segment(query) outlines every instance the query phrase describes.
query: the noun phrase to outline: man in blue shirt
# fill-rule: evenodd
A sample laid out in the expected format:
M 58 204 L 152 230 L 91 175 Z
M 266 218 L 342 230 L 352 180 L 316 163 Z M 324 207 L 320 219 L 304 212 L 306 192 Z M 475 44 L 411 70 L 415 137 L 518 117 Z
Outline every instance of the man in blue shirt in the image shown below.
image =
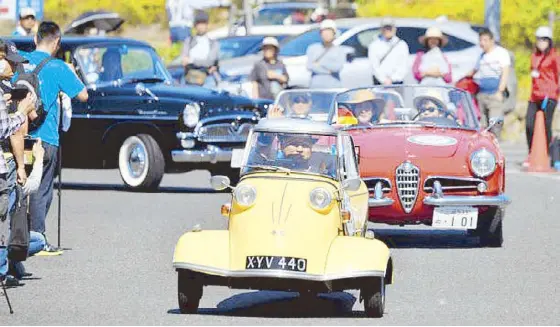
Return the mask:
M 31 231 L 45 234 L 45 220 L 52 201 L 54 176 L 57 165 L 57 154 L 59 143 L 59 121 L 60 109 L 57 103 L 57 98 L 62 91 L 71 98 L 76 98 L 84 103 L 88 98 L 87 90 L 84 85 L 66 63 L 58 59 L 53 59 L 47 63 L 39 73 L 38 77 L 40 84 L 40 95 L 46 114 L 46 118 L 40 127 L 30 133 L 32 137 L 41 138 L 45 150 L 43 172 L 38 192 L 30 196 Z M 36 50 L 30 53 L 21 53 L 30 63 L 24 67 L 26 71 L 30 72 L 45 59 L 54 56 L 60 47 L 61 33 L 59 26 L 53 22 L 41 22 L 35 37 Z M 60 251 L 47 242 L 44 252 L 56 252 Z

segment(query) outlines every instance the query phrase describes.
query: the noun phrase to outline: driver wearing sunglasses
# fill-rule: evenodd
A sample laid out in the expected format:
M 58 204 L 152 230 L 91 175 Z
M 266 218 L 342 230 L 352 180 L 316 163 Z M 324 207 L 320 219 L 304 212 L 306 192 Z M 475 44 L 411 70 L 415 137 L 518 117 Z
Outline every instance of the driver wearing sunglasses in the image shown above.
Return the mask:
M 296 94 L 291 100 L 291 110 L 289 114 L 290 117 L 303 118 L 307 118 L 309 113 L 311 109 L 312 103 L 311 96 L 308 94 Z

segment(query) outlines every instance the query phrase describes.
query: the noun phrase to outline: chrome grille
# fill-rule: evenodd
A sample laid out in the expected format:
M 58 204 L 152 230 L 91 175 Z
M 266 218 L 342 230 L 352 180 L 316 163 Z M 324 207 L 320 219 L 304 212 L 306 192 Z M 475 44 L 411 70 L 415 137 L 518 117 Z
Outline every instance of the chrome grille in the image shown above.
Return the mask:
M 207 125 L 200 128 L 198 132 L 198 137 L 199 141 L 204 142 L 246 142 L 249 132 L 254 124 L 248 123 L 244 123 L 239 125 L 230 123 L 223 123 L 221 124 L 217 124 Z
M 419 170 L 416 166 L 409 162 L 405 162 L 398 166 L 396 170 L 396 186 L 400 202 L 403 208 L 406 213 L 410 213 L 412 210 L 416 201 L 418 193 L 419 181 Z

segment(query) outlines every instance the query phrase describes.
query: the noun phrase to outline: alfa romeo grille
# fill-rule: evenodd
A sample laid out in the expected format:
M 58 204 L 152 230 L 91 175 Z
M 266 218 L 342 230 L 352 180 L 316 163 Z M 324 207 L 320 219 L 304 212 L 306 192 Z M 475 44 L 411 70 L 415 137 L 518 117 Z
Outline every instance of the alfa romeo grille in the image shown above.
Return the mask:
M 398 166 L 396 170 L 396 186 L 400 202 L 403 208 L 406 213 L 410 213 L 413 208 L 417 198 L 419 183 L 419 170 L 416 166 L 409 162 L 405 162 Z
M 234 125 L 227 123 L 218 124 L 208 125 L 204 126 L 199 130 L 198 139 L 203 142 L 245 142 L 247 139 L 250 130 L 253 125 L 249 123 L 245 123 L 240 125 Z

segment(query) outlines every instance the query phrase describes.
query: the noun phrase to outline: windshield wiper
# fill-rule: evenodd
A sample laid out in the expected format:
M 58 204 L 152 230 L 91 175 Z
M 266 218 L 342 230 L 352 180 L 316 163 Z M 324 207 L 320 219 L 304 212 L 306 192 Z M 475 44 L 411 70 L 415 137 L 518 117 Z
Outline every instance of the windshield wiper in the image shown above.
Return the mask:
M 123 82 L 123 84 L 127 84 L 142 83 L 154 83 L 163 82 L 166 80 L 165 79 L 157 77 L 147 77 L 143 78 L 133 78 L 125 79 Z
M 261 165 L 247 165 L 244 167 L 249 168 L 254 168 L 271 171 L 280 171 L 288 173 L 288 174 L 291 173 L 291 170 L 287 168 L 275 166 Z

